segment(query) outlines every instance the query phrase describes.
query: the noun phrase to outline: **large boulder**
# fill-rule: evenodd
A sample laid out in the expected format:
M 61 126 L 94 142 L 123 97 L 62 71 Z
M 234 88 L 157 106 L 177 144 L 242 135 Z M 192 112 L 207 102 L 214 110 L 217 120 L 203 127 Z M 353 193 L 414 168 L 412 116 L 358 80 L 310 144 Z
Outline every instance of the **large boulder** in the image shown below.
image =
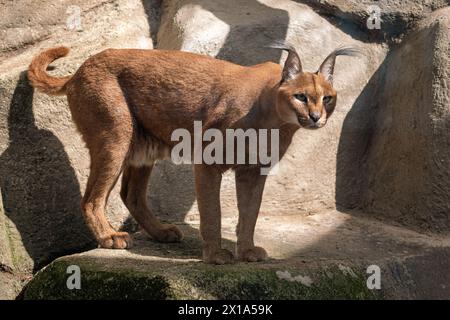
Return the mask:
M 304 5 L 290 1 L 260 1 L 242 6 L 237 2 L 174 0 L 165 2 L 162 21 L 158 34 L 158 44 L 160 48 L 178 49 L 197 52 L 248 65 L 270 60 L 277 61 L 284 60 L 280 53 L 266 48 L 274 39 L 283 39 L 298 48 L 303 62 L 307 69 L 314 70 L 323 58 L 318 52 L 329 51 L 340 44 L 359 46 L 365 54 L 365 60 L 337 59 L 336 84 L 339 96 L 337 112 L 325 128 L 316 132 L 299 131 L 276 176 L 270 177 L 265 192 L 261 212 L 308 214 L 333 208 L 336 204 L 343 211 L 361 209 L 375 216 L 406 224 L 412 227 L 435 231 L 447 231 L 449 226 L 449 197 L 450 169 L 448 105 L 449 53 L 449 9 L 443 1 L 411 2 L 401 5 L 395 1 L 381 1 L 377 3 L 388 18 L 391 27 L 400 32 L 408 32 L 400 45 L 393 45 L 387 56 L 384 47 L 370 42 L 371 36 L 366 26 L 358 29 L 349 28 L 345 19 L 335 27 Z M 232 174 L 227 174 L 222 189 L 223 213 L 232 215 L 236 213 L 236 207 Z M 324 1 L 335 5 L 334 16 L 342 19 L 341 11 L 356 13 L 367 20 L 367 3 Z M 187 193 L 183 188 L 177 194 Z M 320 158 L 316 152 L 320 147 Z
M 415 22 L 423 18 L 428 14 L 438 9 L 448 6 L 449 4 L 448 0 L 379 0 L 377 1 L 367 0 L 296 0 L 295 1 L 308 4 L 318 12 L 346 28 L 356 27 L 362 29 L 371 34 L 371 38 L 375 40 L 387 40 L 400 37 L 409 29 L 414 26 Z M 370 25 L 374 22 L 371 17 L 374 17 L 374 11 L 380 18 L 380 29 L 374 29 L 368 30 L 368 20 Z
M 359 208 L 376 215 L 381 215 L 402 223 L 431 230 L 448 232 L 450 225 L 450 71 L 450 7 L 435 12 L 419 23 L 417 27 L 409 33 L 402 43 L 393 49 L 358 98 L 344 122 L 337 156 L 338 174 L 336 178 L 336 200 L 341 208 Z
M 98 249 L 57 259 L 38 273 L 23 291 L 23 299 L 371 299 L 376 298 L 405 299 L 448 299 L 450 291 L 450 277 L 446 267 L 450 262 L 449 240 L 422 234 L 362 217 L 355 217 L 335 211 L 308 216 L 266 216 L 258 222 L 257 243 L 266 248 L 271 258 L 267 262 L 216 266 L 200 263 L 201 245 L 198 235 L 198 224 L 178 224 L 187 237 L 182 243 L 163 244 L 155 243 L 139 233 L 135 235 L 135 247 L 130 250 L 116 250 Z M 236 243 L 234 219 L 223 219 L 223 245 L 229 249 Z M 368 266 L 378 266 L 381 272 L 380 287 L 368 289 L 367 281 L 374 273 Z M 75 267 L 79 272 L 81 289 L 68 288 L 67 283 L 73 283 Z
M 307 6 L 290 1 L 261 1 L 247 2 L 242 5 L 240 1 L 169 0 L 164 2 L 162 17 L 157 39 L 159 48 L 183 50 L 206 54 L 245 65 L 257 64 L 266 61 L 282 62 L 285 57 L 280 50 L 266 48 L 276 40 L 288 41 L 298 49 L 304 68 L 310 71 L 316 71 L 323 59 L 333 50 L 342 45 L 348 45 L 360 48 L 365 56 L 361 59 L 344 57 L 337 58 L 335 77 L 335 85 L 339 96 L 337 110 L 325 128 L 314 132 L 300 130 L 296 135 L 287 155 L 283 159 L 277 174 L 269 177 L 264 196 L 261 211 L 282 214 L 308 214 L 334 208 L 335 196 L 336 156 L 343 120 L 367 82 L 383 60 L 386 50 L 383 46 L 354 40 L 363 36 L 359 33 L 348 34 L 328 22 Z M 225 175 L 222 187 L 222 210 L 224 214 L 236 215 L 234 175 L 230 172 Z M 186 199 L 193 198 L 192 188 L 185 188 L 186 184 L 179 184 L 176 194 Z M 168 175 L 184 176 L 174 167 L 167 171 Z M 192 172 L 185 171 L 184 181 L 192 181 Z M 197 212 L 195 204 L 188 214 Z M 172 167 L 169 163 L 160 167 Z M 165 199 L 170 198 L 170 194 L 166 194 Z

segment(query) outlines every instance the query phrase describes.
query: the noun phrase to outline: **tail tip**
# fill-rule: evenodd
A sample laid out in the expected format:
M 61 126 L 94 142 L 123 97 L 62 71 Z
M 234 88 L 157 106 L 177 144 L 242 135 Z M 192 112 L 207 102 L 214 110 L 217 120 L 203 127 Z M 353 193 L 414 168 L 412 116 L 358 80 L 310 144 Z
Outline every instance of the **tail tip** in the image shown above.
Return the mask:
M 64 46 L 59 46 L 61 47 L 56 47 L 52 49 L 50 50 L 52 50 L 55 57 L 62 57 L 67 56 L 70 50 L 68 47 Z

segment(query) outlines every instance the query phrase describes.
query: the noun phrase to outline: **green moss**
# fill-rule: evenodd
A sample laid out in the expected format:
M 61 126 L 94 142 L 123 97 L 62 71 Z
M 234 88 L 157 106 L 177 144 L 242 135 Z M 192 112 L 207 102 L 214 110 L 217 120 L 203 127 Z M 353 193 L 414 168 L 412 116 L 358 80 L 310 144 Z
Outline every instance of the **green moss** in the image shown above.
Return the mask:
M 89 268 L 82 264 L 74 263 L 69 263 L 66 261 L 57 261 L 38 273 L 35 277 L 29 284 L 24 293 L 24 299 L 166 299 L 171 297 L 171 292 L 169 284 L 164 277 L 150 274 L 134 273 L 115 271 L 104 271 Z M 67 268 L 70 264 L 75 264 L 79 265 L 82 271 L 81 278 L 81 289 L 68 289 L 66 282 L 69 276 L 66 272 Z
M 186 272 L 181 275 L 192 287 L 201 288 L 199 298 L 232 299 L 342 299 L 372 299 L 381 298 L 375 291 L 369 290 L 366 286 L 366 281 L 362 274 L 353 276 L 342 272 L 336 267 L 314 272 L 312 285 L 308 286 L 296 281 L 287 281 L 278 277 L 275 269 L 258 269 L 253 266 L 244 265 L 217 267 L 204 265 L 200 268 L 196 268 L 196 272 Z M 192 298 L 187 292 L 183 292 L 178 288 L 176 295 L 181 297 Z M 292 275 L 297 275 L 296 270 L 291 270 Z M 180 286 L 181 290 L 188 286 Z

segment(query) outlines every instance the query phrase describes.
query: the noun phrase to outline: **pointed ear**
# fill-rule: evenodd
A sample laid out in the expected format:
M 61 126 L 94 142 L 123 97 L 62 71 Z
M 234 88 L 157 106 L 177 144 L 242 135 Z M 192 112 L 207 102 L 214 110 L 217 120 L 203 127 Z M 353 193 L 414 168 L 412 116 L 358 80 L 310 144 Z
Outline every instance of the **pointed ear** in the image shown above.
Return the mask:
M 317 74 L 319 73 L 323 75 L 326 80 L 332 85 L 333 85 L 333 77 L 335 62 L 335 60 L 338 55 L 342 55 L 353 56 L 361 55 L 361 51 L 355 48 L 347 47 L 343 47 L 337 49 L 327 56 L 319 68 L 319 70 L 315 73 Z
M 293 46 L 281 43 L 275 43 L 270 46 L 271 48 L 275 48 L 284 50 L 288 52 L 288 55 L 283 67 L 282 76 L 282 82 L 288 81 L 294 78 L 299 74 L 302 73 L 302 67 L 301 63 L 300 58 Z

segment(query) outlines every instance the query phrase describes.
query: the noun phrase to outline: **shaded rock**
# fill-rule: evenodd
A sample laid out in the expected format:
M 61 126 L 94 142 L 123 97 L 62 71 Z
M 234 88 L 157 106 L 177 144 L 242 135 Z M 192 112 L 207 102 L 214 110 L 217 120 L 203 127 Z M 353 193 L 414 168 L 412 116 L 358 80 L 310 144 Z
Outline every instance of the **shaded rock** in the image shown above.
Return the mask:
M 345 120 L 338 153 L 338 174 L 336 182 L 336 200 L 341 207 L 357 207 L 389 219 L 412 225 L 437 231 L 448 232 L 450 225 L 450 93 L 450 7 L 435 12 L 419 23 L 418 27 L 411 32 L 400 45 L 392 49 L 387 58 L 363 91 Z
M 14 261 L 14 249 L 11 243 L 10 236 L 4 212 L 2 198 L 0 192 L 0 300 L 10 299 L 14 299 L 19 293 L 23 285 L 19 275 L 14 272 L 18 271 L 14 269 L 15 264 Z
M 324 270 L 316 273 L 317 283 L 313 286 L 306 286 L 299 282 L 279 279 L 276 274 L 277 268 L 260 268 L 248 265 L 217 267 L 195 263 L 191 264 L 183 263 L 160 261 L 147 265 L 147 271 L 127 265 L 112 269 L 101 260 L 72 257 L 57 260 L 36 276 L 27 288 L 24 294 L 24 299 L 153 299 L 161 300 L 172 299 L 288 299 L 374 299 L 377 295 L 365 288 L 361 273 L 357 279 L 341 274 L 333 268 L 335 277 L 331 282 Z M 80 266 L 83 275 L 84 287 L 80 290 L 68 290 L 66 286 L 66 270 L 68 266 L 74 264 Z
M 361 1 L 353 0 L 297 0 L 295 1 L 308 4 L 318 12 L 323 15 L 337 18 L 332 20 L 342 28 L 347 29 L 354 25 L 365 32 L 366 34 L 370 34 L 370 39 L 385 40 L 401 36 L 414 26 L 415 22 L 423 18 L 428 14 L 438 9 L 448 6 L 450 1 L 446 0 L 385 0 L 375 1 L 365 0 Z M 370 17 L 373 11 L 368 8 L 375 5 L 380 9 L 380 14 L 381 22 L 379 30 L 370 30 L 367 26 L 367 21 Z
M 9 240 L 9 235 L 6 224 L 6 220 L 4 212 L 2 197 L 0 192 L 0 243 L 2 244 L 0 247 L 0 272 L 12 272 L 14 264 L 13 261 L 11 250 L 9 243 L 10 239 Z

